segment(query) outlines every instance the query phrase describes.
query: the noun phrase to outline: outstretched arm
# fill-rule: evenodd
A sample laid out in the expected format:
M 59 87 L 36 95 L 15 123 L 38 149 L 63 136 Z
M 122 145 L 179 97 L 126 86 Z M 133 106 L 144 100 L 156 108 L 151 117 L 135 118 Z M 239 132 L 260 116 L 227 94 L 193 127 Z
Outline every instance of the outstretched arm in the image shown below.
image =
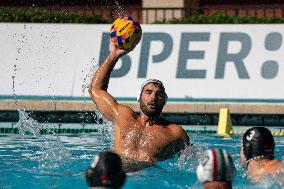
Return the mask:
M 121 49 L 116 48 L 111 42 L 111 51 L 108 55 L 104 62 L 100 66 L 93 77 L 93 78 L 90 85 L 89 91 L 90 95 L 100 111 L 104 117 L 105 117 L 110 121 L 114 123 L 118 115 L 119 107 L 120 106 L 114 98 L 107 91 L 108 86 L 111 73 L 115 65 L 120 57 L 129 52 Z

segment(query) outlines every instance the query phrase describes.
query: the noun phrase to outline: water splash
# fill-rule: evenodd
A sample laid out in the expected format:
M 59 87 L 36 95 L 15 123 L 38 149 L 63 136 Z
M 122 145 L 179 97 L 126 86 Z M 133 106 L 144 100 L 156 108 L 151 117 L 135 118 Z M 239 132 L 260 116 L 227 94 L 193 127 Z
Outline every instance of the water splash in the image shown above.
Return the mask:
M 41 148 L 42 152 L 38 158 L 38 162 L 39 162 L 41 168 L 54 168 L 65 165 L 65 160 L 71 158 L 71 154 L 70 153 L 64 146 L 62 142 L 58 136 L 55 136 L 53 138 L 45 139 L 41 146 Z
M 267 175 L 261 178 L 261 179 L 253 188 L 274 189 L 278 189 L 283 188 L 284 184 L 284 180 L 283 173 L 279 173 L 281 174 L 276 174 L 275 176 L 269 175 Z
M 12 78 L 12 89 L 13 97 L 15 101 L 15 102 L 16 107 L 18 103 L 16 94 L 15 85 L 15 75 L 13 75 Z
M 114 142 L 114 128 L 113 123 L 109 121 L 102 115 L 100 111 L 96 110 L 95 111 L 95 112 L 97 120 L 100 120 L 100 122 L 102 125 L 98 131 L 103 133 L 103 144 L 110 144 L 112 146 Z
M 124 6 L 117 1 L 115 1 L 113 8 L 120 18 L 127 16 L 126 15 Z M 114 15 L 114 11 L 112 14 Z
M 21 110 L 18 110 L 19 114 L 19 122 L 15 125 L 19 130 L 20 135 L 23 141 L 25 141 L 25 136 L 31 133 L 34 138 L 34 142 L 36 142 L 31 145 L 36 145 L 36 147 L 39 147 L 40 151 L 34 151 L 35 157 L 31 157 L 31 158 L 39 163 L 39 168 L 55 168 L 61 166 L 65 164 L 65 160 L 70 158 L 71 156 L 70 152 L 65 148 L 62 142 L 59 137 L 58 137 L 54 131 L 54 129 L 47 129 L 49 134 L 52 134 L 50 135 L 45 135 L 47 136 L 40 135 L 40 131 L 44 128 L 26 112 Z M 25 144 L 24 144 L 26 148 L 30 147 Z
M 106 1 L 101 1 L 101 2 L 103 5 L 104 6 L 108 8 L 111 8 L 112 10 L 112 17 L 115 17 L 115 14 L 116 12 L 119 17 L 124 17 L 126 16 L 125 7 L 121 4 L 120 3 L 118 0 L 104 0 Z
M 15 80 L 17 72 L 18 68 L 17 70 L 17 65 L 15 64 L 12 66 L 14 67 L 13 71 L 12 80 L 12 92 L 16 107 L 17 105 L 18 107 L 18 102 L 16 93 L 15 84 Z M 17 58 L 16 61 L 18 60 Z
M 19 71 L 21 71 L 21 66 L 23 65 L 24 61 L 22 61 L 22 59 L 25 55 L 26 54 L 22 52 L 26 50 L 29 48 L 27 44 L 28 39 L 27 34 L 28 36 L 28 32 L 24 31 L 23 33 L 13 33 L 11 36 L 15 41 L 17 45 L 17 48 L 15 49 L 17 53 L 17 54 L 15 57 L 15 62 L 13 65 L 12 85 L 12 92 L 16 107 L 19 105 L 16 93 L 16 86 L 22 86 L 24 82 L 23 80 L 19 80 L 17 83 L 16 76 Z M 23 27 L 24 30 L 31 29 L 32 27 L 29 28 L 28 29 L 26 24 L 24 24 Z
M 34 138 L 35 137 L 38 137 L 40 134 L 40 126 L 37 121 L 36 121 L 30 117 L 28 113 L 24 111 L 18 109 L 19 116 L 19 120 L 15 126 L 18 128 L 19 132 L 20 136 L 21 134 L 22 139 L 24 139 L 24 137 L 28 132 L 32 134 Z
M 190 172 L 195 172 L 197 167 L 199 164 L 200 159 L 203 157 L 204 153 L 204 149 L 195 147 L 196 146 L 190 146 L 186 148 L 181 152 L 177 165 L 178 168 L 189 171 Z
M 102 132 L 104 137 L 103 142 L 105 144 L 109 144 L 113 145 L 113 140 L 114 135 L 113 132 L 114 132 L 113 128 L 113 124 L 105 118 L 97 108 L 96 108 L 95 112 L 94 119 L 97 123 L 101 124 L 101 126 L 99 130 L 99 132 Z M 90 87 L 90 84 L 96 71 L 99 67 L 99 63 L 96 62 L 94 58 L 93 57 L 90 63 L 94 66 L 91 66 L 86 75 L 82 78 L 83 80 L 82 88 L 83 98 L 85 94 L 85 90 Z M 86 102 L 86 100 L 84 97 L 84 102 Z M 84 72 L 84 70 L 81 71 Z
M 90 87 L 90 84 L 92 79 L 94 75 L 96 70 L 99 68 L 99 64 L 95 62 L 95 60 L 93 57 L 90 63 L 91 63 L 92 66 L 93 64 L 93 66 L 89 68 L 89 69 L 86 75 L 82 78 L 80 79 L 83 79 L 83 83 L 81 87 L 82 93 L 83 91 L 83 97 L 85 93 L 85 91 L 86 89 Z M 85 70 L 81 70 L 82 74 L 84 71 Z

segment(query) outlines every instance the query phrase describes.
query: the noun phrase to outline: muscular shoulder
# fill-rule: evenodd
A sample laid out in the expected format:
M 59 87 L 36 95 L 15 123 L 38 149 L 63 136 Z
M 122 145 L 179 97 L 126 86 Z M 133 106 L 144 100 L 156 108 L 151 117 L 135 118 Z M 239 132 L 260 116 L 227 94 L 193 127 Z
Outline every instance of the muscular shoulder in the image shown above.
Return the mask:
M 170 123 L 169 122 L 168 127 L 174 135 L 178 136 L 182 136 L 182 135 L 186 134 L 185 130 L 180 126 L 176 124 L 172 123 Z
M 135 119 L 137 119 L 137 115 L 136 114 L 132 109 L 127 106 L 121 105 L 119 105 L 117 115 L 118 113 L 117 118 L 117 123 L 125 122 Z M 125 124 L 121 125 L 122 126 Z
M 168 126 L 169 129 L 175 134 L 180 135 L 184 133 L 185 133 L 184 129 L 180 126 L 176 124 L 172 123 L 171 122 Z
M 275 160 L 277 159 L 273 160 L 272 164 L 270 165 L 272 166 L 269 166 L 270 171 L 273 172 L 277 171 L 280 172 L 284 172 L 283 165 L 282 167 L 282 162 L 279 160 Z
M 127 106 L 120 104 L 119 105 L 118 110 L 119 112 L 117 113 L 123 114 L 121 116 L 125 115 L 126 116 L 130 116 L 135 115 L 135 113 L 132 109 Z
M 180 126 L 176 124 L 171 123 L 171 124 L 168 125 L 168 126 L 171 130 L 172 133 L 177 137 L 183 139 L 187 141 L 189 140 L 189 138 L 187 134 L 184 129 Z

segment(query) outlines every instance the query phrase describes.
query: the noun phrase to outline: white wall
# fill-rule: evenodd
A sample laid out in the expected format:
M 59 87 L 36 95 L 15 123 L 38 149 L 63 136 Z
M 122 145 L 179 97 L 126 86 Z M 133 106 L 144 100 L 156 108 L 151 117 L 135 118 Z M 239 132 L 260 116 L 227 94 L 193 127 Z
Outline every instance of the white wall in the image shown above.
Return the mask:
M 143 38 L 138 46 L 125 58 L 132 63 L 130 69 L 125 75 L 110 80 L 109 90 L 115 97 L 126 98 L 134 98 L 138 89 L 143 81 L 147 78 L 157 78 L 164 81 L 170 100 L 202 99 L 216 101 L 224 99 L 233 99 L 264 101 L 279 99 L 284 101 L 284 88 L 282 84 L 284 80 L 284 71 L 283 67 L 284 61 L 282 39 L 284 32 L 284 25 L 142 25 L 143 32 Z M 18 24 L 0 23 L 0 97 L 16 95 L 33 96 L 54 96 L 77 97 L 88 96 L 87 91 L 83 94 L 83 86 L 88 84 L 92 72 L 98 64 L 100 56 L 105 51 L 101 47 L 109 41 L 105 38 L 103 42 L 103 32 L 108 32 L 110 25 L 57 24 Z M 224 76 L 220 75 L 220 64 L 216 72 L 217 62 L 222 61 L 222 57 L 226 57 L 224 69 Z M 245 69 L 238 72 L 236 68 L 236 64 Z M 229 57 L 233 57 L 232 61 L 241 61 L 241 63 L 230 62 Z M 122 61 L 118 62 L 116 69 L 120 68 Z M 144 64 L 139 68 L 144 61 L 148 66 L 147 70 Z M 14 90 L 12 76 L 15 76 Z M 276 62 L 263 63 L 268 60 Z M 165 43 L 160 40 L 161 34 Z M 145 79 L 142 70 L 146 71 Z M 228 48 L 221 48 L 228 44 Z M 157 62 L 153 63 L 154 56 Z M 195 70 L 201 70 L 200 74 Z M 146 54 L 148 48 L 150 53 Z M 243 50 L 243 54 L 238 54 Z M 173 46 L 170 48 L 171 41 Z

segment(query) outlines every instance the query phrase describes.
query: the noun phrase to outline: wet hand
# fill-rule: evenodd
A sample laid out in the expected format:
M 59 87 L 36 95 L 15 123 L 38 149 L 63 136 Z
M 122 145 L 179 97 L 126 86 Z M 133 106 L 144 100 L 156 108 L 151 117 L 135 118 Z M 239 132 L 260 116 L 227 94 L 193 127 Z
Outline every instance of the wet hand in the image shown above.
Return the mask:
M 111 40 L 110 43 L 111 49 L 110 54 L 112 54 L 116 57 L 118 58 L 128 53 L 134 49 L 134 48 L 127 50 L 121 49 L 117 47 L 112 43 L 111 44 Z

